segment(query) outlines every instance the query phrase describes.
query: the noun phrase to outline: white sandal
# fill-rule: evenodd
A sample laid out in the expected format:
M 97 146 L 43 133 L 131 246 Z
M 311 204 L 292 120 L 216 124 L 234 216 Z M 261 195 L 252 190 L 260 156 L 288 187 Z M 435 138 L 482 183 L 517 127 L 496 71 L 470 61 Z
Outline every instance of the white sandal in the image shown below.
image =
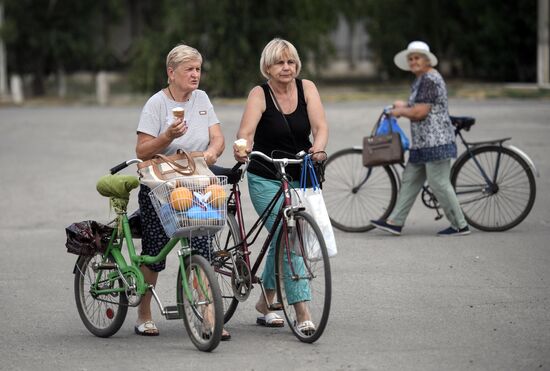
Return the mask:
M 272 312 L 270 312 L 266 314 L 266 315 L 258 317 L 256 323 L 259 325 L 267 327 L 284 327 L 284 322 L 283 318 L 278 315 L 279 314 Z
M 316 328 L 313 322 L 309 320 L 308 320 L 301 322 L 296 325 L 296 329 L 306 336 L 311 336 L 316 330 Z
M 139 335 L 146 336 L 157 336 L 159 335 L 159 331 L 155 324 L 151 319 L 140 324 L 135 326 L 135 333 Z

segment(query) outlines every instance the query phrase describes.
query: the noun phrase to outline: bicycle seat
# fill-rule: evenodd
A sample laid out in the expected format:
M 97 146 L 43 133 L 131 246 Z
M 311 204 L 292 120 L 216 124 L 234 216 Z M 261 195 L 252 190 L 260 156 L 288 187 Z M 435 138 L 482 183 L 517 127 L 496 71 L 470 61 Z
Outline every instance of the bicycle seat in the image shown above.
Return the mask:
M 107 175 L 100 178 L 97 183 L 96 186 L 97 191 L 103 196 L 108 197 L 118 198 L 119 199 L 128 200 L 131 191 L 139 186 L 139 182 L 137 177 L 129 175 Z
M 463 129 L 467 131 L 469 131 L 471 127 L 475 124 L 475 118 L 471 117 L 463 116 L 460 117 L 456 116 L 450 116 L 452 124 L 458 129 L 456 130 L 461 130 Z
M 233 184 L 238 183 L 241 177 L 242 171 L 237 165 L 241 165 L 239 163 L 232 168 L 228 168 L 217 166 L 215 165 L 210 167 L 210 170 L 217 176 L 227 176 L 227 183 L 229 184 Z

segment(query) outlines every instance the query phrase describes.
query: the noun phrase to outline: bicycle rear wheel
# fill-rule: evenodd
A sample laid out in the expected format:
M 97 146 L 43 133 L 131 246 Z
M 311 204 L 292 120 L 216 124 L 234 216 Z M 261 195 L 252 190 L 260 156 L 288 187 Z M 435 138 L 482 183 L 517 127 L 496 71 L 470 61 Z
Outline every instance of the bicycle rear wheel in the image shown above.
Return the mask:
M 217 278 L 209 262 L 201 256 L 195 255 L 185 257 L 185 279 L 182 275 L 182 270 L 179 268 L 177 282 L 177 300 L 178 310 L 183 319 L 185 327 L 192 342 L 199 350 L 209 352 L 215 349 L 218 345 L 220 341 L 223 327 L 223 304 L 218 283 Z M 189 295 L 186 294 L 186 287 L 189 291 Z
M 241 241 L 237 222 L 234 214 L 228 212 L 226 218 L 226 224 L 223 230 L 213 238 L 213 252 L 212 265 L 217 276 L 223 301 L 224 315 L 224 323 L 227 323 L 232 317 L 238 305 L 239 301 L 234 294 L 232 283 L 232 277 L 234 266 L 233 261 L 236 247 Z
M 375 228 L 370 224 L 370 220 L 386 219 L 394 208 L 398 189 L 396 180 L 392 170 L 389 166 L 368 168 L 363 166 L 363 160 L 362 149 L 356 148 L 348 148 L 335 153 L 328 158 L 325 170 L 325 181 L 323 185 L 323 195 L 329 216 L 334 227 L 347 232 L 364 232 Z
M 451 181 L 466 219 L 471 226 L 484 231 L 503 231 L 513 228 L 526 218 L 533 206 L 536 195 L 536 184 L 532 170 L 523 158 L 508 148 L 499 146 L 486 146 L 472 149 L 473 155 L 485 173 L 494 184 L 488 184 L 472 156 L 465 156 L 459 159 L 452 168 Z
M 125 292 L 112 293 L 107 295 L 97 295 L 93 293 L 93 289 L 110 289 L 123 288 L 123 282 L 119 279 L 110 279 L 109 276 L 113 276 L 116 270 L 101 269 L 94 272 L 94 265 L 99 266 L 104 262 L 111 263 L 113 259 L 104 259 L 100 252 L 93 256 L 80 256 L 76 263 L 74 273 L 74 290 L 77 309 L 81 319 L 88 330 L 97 337 L 109 337 L 116 333 L 121 327 L 126 317 L 128 309 L 128 301 Z
M 330 263 L 323 236 L 313 217 L 303 211 L 293 214 L 297 225 L 290 230 L 285 222 L 278 239 L 276 255 L 276 264 L 275 268 L 278 294 L 281 301 L 286 319 L 294 334 L 301 342 L 312 343 L 319 339 L 326 327 L 329 317 L 331 302 L 331 276 Z M 311 320 L 313 327 L 308 326 L 301 329 L 299 327 L 304 320 Z M 316 248 L 320 253 L 318 258 L 313 258 L 310 248 Z

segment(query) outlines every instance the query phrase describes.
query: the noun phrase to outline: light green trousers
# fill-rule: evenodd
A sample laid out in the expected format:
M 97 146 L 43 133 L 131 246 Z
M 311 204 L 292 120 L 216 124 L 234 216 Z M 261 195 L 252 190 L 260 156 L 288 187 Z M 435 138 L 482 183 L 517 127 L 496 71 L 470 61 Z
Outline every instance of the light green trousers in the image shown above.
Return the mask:
M 459 229 L 466 227 L 467 225 L 454 190 L 450 181 L 451 159 L 437 161 L 421 164 L 417 164 L 407 163 L 402 178 L 402 185 L 397 198 L 396 205 L 388 220 L 390 220 L 396 225 L 403 226 L 408 215 L 424 183 L 427 181 L 443 210 L 446 217 L 454 228 Z

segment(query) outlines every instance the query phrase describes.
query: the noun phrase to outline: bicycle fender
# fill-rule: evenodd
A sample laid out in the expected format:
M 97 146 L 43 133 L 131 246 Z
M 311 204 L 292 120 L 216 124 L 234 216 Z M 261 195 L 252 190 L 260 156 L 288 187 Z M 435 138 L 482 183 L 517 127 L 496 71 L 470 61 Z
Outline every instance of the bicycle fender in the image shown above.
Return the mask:
M 539 172 L 531 158 L 523 151 L 516 147 L 512 145 L 506 145 L 505 148 L 509 149 L 520 156 L 524 160 L 525 160 L 535 175 L 539 178 Z M 451 174 L 453 174 L 456 164 L 459 163 L 462 158 L 469 156 L 469 153 L 466 151 L 459 156 L 453 164 L 451 170 Z M 495 145 L 493 143 L 488 143 L 484 144 L 478 145 L 475 147 L 478 148 Z
M 78 257 L 73 268 L 73 274 L 76 274 L 78 270 L 78 266 L 80 262 L 80 260 L 86 258 L 83 256 L 78 256 Z
M 516 153 L 521 157 L 528 163 L 534 174 L 538 177 L 540 176 L 539 172 L 531 158 L 523 151 L 520 149 L 512 145 L 507 145 L 506 147 Z

